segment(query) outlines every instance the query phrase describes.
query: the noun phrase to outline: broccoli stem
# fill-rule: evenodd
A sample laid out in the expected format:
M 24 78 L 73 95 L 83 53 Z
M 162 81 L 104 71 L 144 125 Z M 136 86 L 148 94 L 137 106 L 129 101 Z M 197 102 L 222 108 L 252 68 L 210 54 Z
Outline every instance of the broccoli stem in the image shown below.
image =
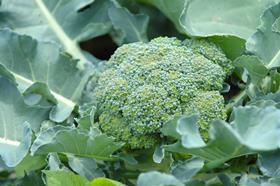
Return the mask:
M 246 98 L 247 98 L 248 95 L 247 94 L 246 89 L 243 90 L 236 95 L 225 107 L 225 109 L 228 116 L 232 111 L 234 109 L 232 108 L 238 105 L 242 105 L 242 101 Z

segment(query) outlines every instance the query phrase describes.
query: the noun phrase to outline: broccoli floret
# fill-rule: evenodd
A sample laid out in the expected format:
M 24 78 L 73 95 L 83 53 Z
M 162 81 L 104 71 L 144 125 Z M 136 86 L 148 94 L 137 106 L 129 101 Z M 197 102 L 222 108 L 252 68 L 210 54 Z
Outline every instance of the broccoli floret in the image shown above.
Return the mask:
M 102 131 L 108 135 L 113 136 L 119 141 L 125 141 L 129 148 L 150 148 L 159 142 L 160 130 L 163 125 L 169 120 L 188 112 L 199 112 L 201 116 L 199 123 L 202 134 L 208 129 L 209 122 L 215 118 L 224 119 L 225 117 L 223 98 L 219 93 L 222 88 L 224 80 L 229 72 L 231 63 L 217 46 L 208 43 L 201 40 L 199 42 L 206 46 L 204 47 L 197 44 L 191 48 L 187 41 L 183 42 L 174 38 L 161 37 L 155 39 L 148 43 L 138 42 L 121 46 L 112 56 L 106 65 L 106 69 L 99 78 L 98 85 L 95 90 L 95 95 L 98 102 L 99 115 L 99 119 L 98 123 Z M 200 46 L 203 52 L 198 52 Z M 195 42 L 193 39 L 188 42 Z
M 224 98 L 220 94 L 218 91 L 205 91 L 203 92 L 198 92 L 184 107 L 184 113 L 192 113 L 196 112 L 200 113 L 200 117 L 198 121 L 200 128 L 200 132 L 203 138 L 206 140 L 208 139 L 208 135 L 209 123 L 213 120 L 217 118 L 222 119 L 226 119 L 226 114 L 224 110 Z
M 111 113 L 107 112 L 103 112 L 100 116 L 99 119 L 100 127 L 103 132 L 110 135 L 115 137 L 118 140 L 126 143 L 128 147 L 133 149 L 138 148 L 149 148 L 153 146 L 157 143 L 159 142 L 159 136 L 157 135 L 138 135 L 131 132 L 128 126 L 128 124 L 123 117 L 123 116 L 119 115 L 115 115 Z
M 194 52 L 196 52 L 202 55 L 206 58 L 219 65 L 223 68 L 227 75 L 231 74 L 232 70 L 233 72 L 234 67 L 231 62 L 229 58 L 228 60 L 221 48 L 214 44 L 214 43 L 204 39 L 188 39 L 183 42 L 185 46 L 189 47 L 187 48 L 192 48 Z

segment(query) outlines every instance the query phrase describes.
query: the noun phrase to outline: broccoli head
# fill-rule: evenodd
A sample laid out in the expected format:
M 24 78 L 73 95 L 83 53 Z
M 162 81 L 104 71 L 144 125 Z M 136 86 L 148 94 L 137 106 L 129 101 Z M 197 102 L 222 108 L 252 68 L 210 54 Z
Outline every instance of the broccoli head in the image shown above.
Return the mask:
M 201 132 L 206 138 L 206 132 L 209 126 L 209 122 L 216 118 L 223 119 L 226 117 L 224 107 L 224 100 L 219 92 L 222 88 L 225 79 L 232 69 L 230 61 L 226 58 L 221 49 L 214 44 L 207 41 L 199 40 L 200 41 L 190 40 L 183 42 L 175 38 L 159 37 L 147 43 L 138 42 L 124 45 L 118 48 L 107 63 L 105 71 L 101 75 L 94 93 L 98 103 L 98 123 L 102 131 L 108 135 L 113 136 L 120 141 L 126 142 L 127 146 L 133 149 L 138 148 L 150 148 L 159 142 L 160 132 L 161 127 L 169 120 L 186 113 L 199 112 L 201 116 L 199 122 Z

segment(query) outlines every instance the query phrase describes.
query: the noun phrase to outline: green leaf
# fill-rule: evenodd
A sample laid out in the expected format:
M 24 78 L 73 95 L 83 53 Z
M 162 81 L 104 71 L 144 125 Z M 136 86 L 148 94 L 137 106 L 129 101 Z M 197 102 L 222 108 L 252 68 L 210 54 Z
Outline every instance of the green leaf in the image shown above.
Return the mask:
M 183 29 L 180 24 L 179 19 L 184 8 L 185 2 L 185 0 L 171 0 L 173 1 L 167 0 L 137 0 L 148 4 L 151 4 L 156 7 L 161 11 L 174 23 L 176 27 L 180 32 L 184 32 Z
M 280 103 L 280 92 L 276 92 L 278 93 L 269 93 L 269 94 L 257 97 L 253 100 L 250 102 L 253 103 L 259 101 L 269 101 L 275 105 Z
M 245 40 L 249 37 L 255 32 L 256 28 L 259 24 L 259 19 L 258 19 L 265 9 L 279 1 L 275 0 L 261 0 L 256 2 L 255 0 L 245 0 L 241 1 L 229 0 L 210 0 L 212 1 L 204 0 L 195 0 L 191 1 L 186 1 L 185 9 L 184 9 L 180 18 L 180 23 L 187 33 L 193 36 L 205 36 L 226 35 L 230 35 L 239 37 L 245 39 Z M 200 11 L 203 10 L 203 13 Z
M 75 174 L 71 172 L 61 171 L 43 171 L 44 174 L 45 172 L 47 179 L 47 185 L 50 186 L 84 186 L 88 185 L 88 180 L 79 175 L 75 175 Z
M 126 163 L 130 165 L 135 165 L 135 167 L 138 163 L 138 162 L 133 155 L 128 154 L 121 152 L 115 155 L 114 156 L 120 159 L 121 160 L 122 160 Z
M 90 103 L 86 103 L 79 107 L 79 112 L 80 118 L 76 118 L 75 120 L 77 121 L 78 125 L 78 127 L 82 129 L 86 129 L 89 130 L 94 124 L 94 120 L 95 114 L 97 109 L 95 104 Z
M 259 176 L 258 177 L 254 175 L 248 175 L 246 174 L 242 176 L 239 182 L 239 185 L 242 186 L 278 186 L 280 183 L 280 179 L 278 178 L 271 178 L 265 179 Z
M 214 36 L 209 38 L 211 42 L 212 41 L 214 42 L 219 46 L 220 46 L 225 53 L 227 57 L 228 58 L 232 60 L 233 60 L 240 56 L 244 53 L 245 49 L 245 40 L 239 38 L 235 36 Z
M 276 151 L 270 152 L 266 152 L 259 155 L 258 163 L 261 171 L 264 175 L 271 177 L 280 178 L 280 151 L 278 150 Z
M 128 43 L 140 41 L 144 42 L 148 41 L 147 34 L 147 28 L 149 19 L 147 15 L 142 14 L 136 15 L 131 14 L 126 8 L 118 8 L 113 6 L 109 9 L 108 13 L 114 27 L 119 33 L 117 33 L 117 38 L 116 35 L 112 35 L 116 37 L 113 37 L 116 42 L 120 45 L 124 43 Z
M 53 171 L 70 171 L 70 169 L 63 164 L 60 159 L 57 153 L 48 153 L 47 161 L 48 163 L 48 170 Z
M 141 173 L 139 177 L 138 178 L 137 182 L 137 186 L 148 186 L 146 185 L 153 186 L 183 186 L 184 184 L 177 179 L 172 175 L 167 174 L 154 171 L 146 173 Z
M 182 143 L 185 146 L 198 148 L 204 146 L 205 144 L 201 137 L 199 133 L 197 124 L 196 124 L 199 118 L 199 116 L 198 114 L 194 114 L 189 116 L 180 118 L 178 121 L 177 128 L 176 126 L 176 131 L 181 135 Z M 191 125 L 191 123 L 195 123 L 195 125 Z M 190 122 L 190 126 L 189 124 Z
M 19 86 L 19 88 L 22 92 L 27 91 L 29 87 L 33 92 L 42 94 L 51 100 L 50 92 L 58 102 L 57 106 L 52 109 L 50 113 L 50 117 L 53 121 L 60 122 L 64 121 L 71 113 L 82 94 L 83 89 L 87 82 L 90 75 L 91 75 L 90 68 L 86 70 L 80 70 L 76 67 L 77 61 L 75 61 L 68 56 L 61 52 L 59 48 L 55 45 L 50 43 L 39 42 L 27 36 L 18 35 L 8 30 L 2 30 L 0 33 L 0 64 L 2 65 L 13 74 Z
M 13 0 L 3 0 L 2 3 L 1 10 L 0 27 L 8 27 L 21 34 L 26 34 L 43 41 L 55 41 L 61 44 L 66 51 L 72 55 L 75 59 L 79 59 L 84 62 L 91 60 L 91 56 L 80 50 L 79 42 L 102 35 L 109 32 L 111 25 L 107 12 L 108 8 L 112 6 L 112 2 L 108 0 L 82 0 L 78 1 L 74 0 L 58 0 L 54 1 L 44 0 L 27 0 L 23 1 Z M 90 6 L 83 10 L 83 8 L 87 6 Z
M 16 81 L 12 73 L 9 72 L 4 66 L 0 64 L 0 77 L 4 77 L 9 80 L 11 80 L 9 81 L 16 84 L 14 85 L 18 85 L 16 83 Z
M 235 186 L 236 185 L 234 180 L 231 179 L 227 174 L 221 173 L 217 175 L 219 176 L 218 177 L 222 184 L 226 186 Z
M 171 168 L 171 172 L 176 178 L 184 183 L 188 181 L 201 170 L 204 165 L 204 161 L 202 159 L 198 158 L 192 158 L 182 162 L 178 162 L 173 166 Z
M 13 83 L 0 76 L 0 114 L 0 155 L 6 164 L 8 166 L 13 167 L 20 163 L 27 153 L 31 144 L 32 133 L 31 128 L 34 130 L 38 130 L 42 121 L 47 118 L 49 110 L 48 108 L 30 107 L 25 104 L 21 95 Z
M 229 35 L 238 37 L 246 40 L 249 37 L 255 32 L 256 28 L 259 24 L 259 18 L 265 9 L 276 4 L 280 0 L 261 0 L 257 1 L 253 0 L 242 0 L 244 1 L 226 0 L 178 0 L 173 1 L 167 0 L 138 0 L 138 1 L 152 4 L 162 11 L 176 26 L 180 32 L 193 36 L 200 36 L 204 37 L 213 36 L 220 36 Z
M 66 127 L 62 126 L 55 126 L 41 132 L 36 139 L 33 144 L 31 148 L 31 154 L 46 154 L 50 152 L 67 153 L 80 156 L 87 157 L 92 157 L 98 159 L 104 160 L 108 160 L 115 159 L 109 156 L 117 150 L 122 147 L 123 144 L 118 142 L 114 142 L 114 139 L 105 135 L 101 134 L 95 134 L 91 131 L 82 131 L 75 128 Z
M 31 174 L 25 174 L 23 178 L 19 180 L 19 183 L 18 181 L 17 186 L 45 186 L 45 185 L 42 179 L 41 174 L 37 174 L 34 172 L 29 173 Z
M 125 186 L 125 185 L 121 183 L 110 179 L 104 178 L 97 178 L 95 179 L 91 182 L 90 182 L 89 186 Z
M 23 95 L 26 96 L 30 96 L 30 94 L 34 95 L 34 94 L 38 95 L 42 95 L 43 96 L 48 100 L 54 103 L 57 103 L 57 101 L 55 97 L 54 97 L 46 84 L 40 82 L 36 82 L 34 83 L 24 91 Z
M 100 177 L 104 177 L 105 175 L 102 171 L 98 166 L 96 162 L 93 158 L 89 158 L 79 157 L 71 155 L 67 155 L 69 165 L 71 168 L 73 170 L 79 174 L 80 175 L 88 179 L 88 180 L 92 180 L 95 178 Z
M 278 67 L 280 66 L 280 48 L 279 44 L 280 40 L 280 34 L 279 32 L 275 32 L 272 30 L 272 26 L 275 22 L 280 16 L 280 4 L 278 4 L 270 8 L 265 11 L 261 18 L 261 25 L 259 26 L 257 31 L 247 40 L 246 47 L 248 51 L 260 57 L 265 66 L 269 69 L 273 68 Z
M 278 17 L 275 21 L 272 26 L 272 30 L 273 32 L 277 32 L 280 33 L 280 17 Z
M 64 185 L 71 186 L 125 186 L 125 185 L 119 182 L 105 178 L 97 178 L 90 182 L 83 177 L 79 175 L 75 175 L 74 173 L 66 171 L 42 171 L 46 174 L 47 178 L 47 185 L 50 186 L 66 186 Z
M 234 62 L 235 66 L 244 68 L 247 70 L 253 84 L 258 85 L 259 85 L 262 79 L 268 74 L 268 70 L 260 60 L 258 57 L 254 56 L 247 56 L 243 55 L 235 60 Z
M 46 164 L 46 160 L 45 162 L 46 157 L 44 156 L 32 156 L 29 154 L 21 161 L 22 162 L 15 167 L 16 174 L 19 178 L 20 177 L 24 176 L 25 173 L 29 173 L 29 172 L 37 170 L 44 167 Z
M 189 181 L 189 182 L 184 185 L 186 186 L 205 186 L 206 185 L 204 181 L 198 180 L 193 180 Z
M 176 139 L 180 139 L 181 136 L 180 135 L 176 130 L 177 123 L 180 118 L 177 117 L 167 122 L 166 123 L 161 129 L 161 132 L 163 135 L 172 137 Z
M 91 5 L 95 0 L 81 0 L 83 1 L 79 0 L 74 2 L 76 4 L 74 4 L 76 7 L 76 11 L 78 11 L 84 8 L 86 8 L 86 7 Z
M 153 156 L 153 161 L 156 163 L 162 163 L 160 162 L 164 159 L 165 155 L 165 151 L 162 147 L 161 149 L 161 146 L 157 146 L 155 149 Z
M 31 144 L 31 140 L 32 132 L 27 122 L 26 122 L 21 125 L 17 126 L 13 126 L 11 129 L 15 130 L 13 131 L 10 130 L 6 133 L 5 128 L 7 125 L 6 123 L 2 124 L 2 127 L 4 127 L 4 131 L 0 133 L 2 133 L 0 139 L 0 145 L 1 149 L 0 151 L 0 155 L 3 160 L 8 167 L 14 167 L 19 164 L 22 160 L 27 154 L 30 146 Z M 14 134 L 10 134 L 8 137 L 7 134 L 8 132 Z M 17 131 L 16 127 L 21 129 Z
M 278 129 L 280 126 L 280 122 L 279 117 L 280 111 L 274 107 L 259 108 L 254 106 L 248 106 L 244 107 L 238 107 L 233 110 L 233 120 L 230 125 L 223 121 L 217 120 L 211 123 L 209 134 L 211 140 L 206 144 L 204 144 L 198 130 L 198 127 L 196 121 L 198 116 L 194 115 L 188 117 L 184 117 L 178 121 L 176 128 L 178 134 L 181 134 L 181 140 L 174 144 L 165 146 L 166 150 L 181 153 L 188 153 L 200 157 L 208 162 L 205 166 L 210 167 L 215 167 L 230 159 L 248 154 L 253 154 L 257 152 L 262 152 L 270 150 L 274 150 L 279 147 L 280 133 Z M 184 126 L 177 127 L 181 125 Z

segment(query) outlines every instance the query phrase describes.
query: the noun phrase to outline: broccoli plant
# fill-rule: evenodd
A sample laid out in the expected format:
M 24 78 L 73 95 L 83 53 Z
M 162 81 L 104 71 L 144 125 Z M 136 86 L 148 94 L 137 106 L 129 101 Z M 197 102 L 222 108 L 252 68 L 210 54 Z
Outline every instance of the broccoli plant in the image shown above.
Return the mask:
M 220 186 L 224 185 L 259 186 L 273 186 L 280 185 L 280 129 L 280 72 L 280 0 L 110 0 L 0 0 L 0 186 L 7 186 L 125 186 Z
M 220 48 L 213 43 L 202 40 L 187 40 L 183 42 L 175 38 L 159 37 L 147 43 L 140 42 L 124 45 L 118 48 L 107 63 L 105 71 L 101 74 L 94 94 L 97 100 L 98 116 L 98 125 L 105 134 L 115 137 L 119 141 L 125 142 L 130 148 L 150 148 L 160 142 L 160 129 L 166 122 L 182 115 L 196 112 L 200 113 L 199 127 L 205 139 L 207 139 L 207 132 L 209 128 L 209 123 L 215 119 L 226 119 L 226 115 L 224 107 L 224 97 L 218 92 L 223 88 L 223 83 L 226 77 L 232 71 L 232 63 L 225 55 Z

